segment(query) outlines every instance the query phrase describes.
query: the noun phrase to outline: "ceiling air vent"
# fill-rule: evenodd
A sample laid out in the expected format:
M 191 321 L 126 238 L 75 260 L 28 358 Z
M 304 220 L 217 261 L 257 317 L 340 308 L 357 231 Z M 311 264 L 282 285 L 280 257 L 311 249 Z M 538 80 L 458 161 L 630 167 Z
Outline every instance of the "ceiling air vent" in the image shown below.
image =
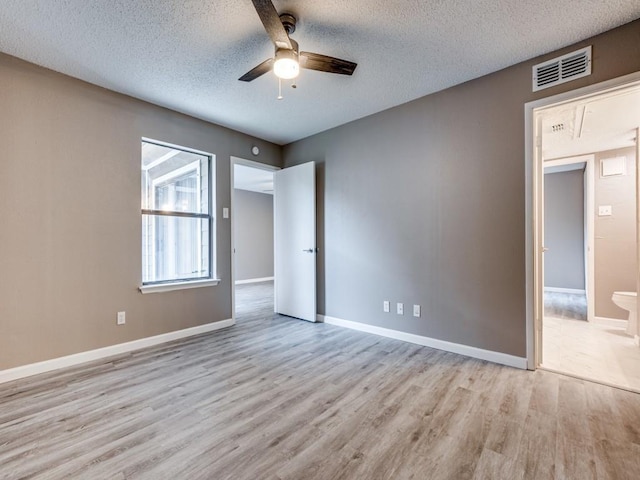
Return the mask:
M 582 49 L 533 66 L 533 91 L 537 91 L 583 77 L 591 74 L 591 45 Z

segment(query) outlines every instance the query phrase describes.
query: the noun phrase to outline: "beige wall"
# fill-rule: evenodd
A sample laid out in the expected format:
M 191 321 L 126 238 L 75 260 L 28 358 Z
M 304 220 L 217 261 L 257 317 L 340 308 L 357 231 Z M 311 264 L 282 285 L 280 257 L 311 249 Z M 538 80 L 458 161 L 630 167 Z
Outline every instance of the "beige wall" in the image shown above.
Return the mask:
M 611 300 L 614 291 L 636 291 L 637 266 L 636 253 L 636 197 L 635 172 L 636 166 L 635 147 L 603 152 L 595 154 L 596 173 L 595 178 L 595 248 L 594 253 L 595 267 L 595 315 L 601 317 L 627 319 L 628 312 L 616 306 Z M 626 156 L 626 175 L 600 178 L 600 159 Z M 612 205 L 612 216 L 598 216 L 598 205 Z
M 231 314 L 230 265 L 230 221 L 217 219 L 217 251 L 218 275 L 223 281 L 216 287 L 143 295 L 138 290 L 141 280 L 140 139 L 144 136 L 216 154 L 217 213 L 230 204 L 229 156 L 248 157 L 252 144 L 261 147 L 260 160 L 278 166 L 282 152 L 278 146 L 115 93 L 0 54 L 0 291 L 0 370 L 229 318 Z M 116 326 L 116 311 L 127 312 L 127 325 Z

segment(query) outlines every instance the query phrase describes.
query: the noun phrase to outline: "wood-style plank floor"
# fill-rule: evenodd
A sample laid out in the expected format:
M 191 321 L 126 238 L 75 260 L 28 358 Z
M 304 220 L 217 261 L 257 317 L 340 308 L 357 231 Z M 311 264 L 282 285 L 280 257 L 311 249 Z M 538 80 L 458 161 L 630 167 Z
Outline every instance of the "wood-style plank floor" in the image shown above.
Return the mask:
M 528 372 L 363 333 L 276 316 L 270 310 L 268 285 L 254 285 L 241 289 L 238 324 L 228 329 L 53 373 L 0 385 L 0 479 L 232 479 L 236 480 L 381 479 L 640 479 L 640 395 L 542 371 Z M 256 298 L 258 309 L 250 313 L 241 299 Z

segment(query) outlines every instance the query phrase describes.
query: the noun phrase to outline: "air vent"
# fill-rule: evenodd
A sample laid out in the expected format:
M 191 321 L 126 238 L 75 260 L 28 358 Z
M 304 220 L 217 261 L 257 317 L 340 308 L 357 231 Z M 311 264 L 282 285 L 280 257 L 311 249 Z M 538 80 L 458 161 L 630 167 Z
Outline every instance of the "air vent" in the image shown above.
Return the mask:
M 552 132 L 559 132 L 564 130 L 565 128 L 565 127 L 564 123 L 560 123 L 551 126 Z
M 533 91 L 540 90 L 586 76 L 591 75 L 591 46 L 579 50 L 534 66 L 533 69 Z

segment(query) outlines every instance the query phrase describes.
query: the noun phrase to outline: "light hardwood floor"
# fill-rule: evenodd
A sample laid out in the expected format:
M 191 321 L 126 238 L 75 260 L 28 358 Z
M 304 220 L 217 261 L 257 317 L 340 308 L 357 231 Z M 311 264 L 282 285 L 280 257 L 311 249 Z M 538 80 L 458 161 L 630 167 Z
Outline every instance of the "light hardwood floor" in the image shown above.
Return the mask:
M 401 479 L 640 479 L 640 395 L 545 372 L 528 372 L 329 325 L 308 323 L 270 313 L 267 285 L 247 285 L 239 295 L 263 297 L 254 313 L 240 305 L 238 323 L 235 327 L 66 370 L 0 385 L 0 479 L 212 479 L 216 480 Z

